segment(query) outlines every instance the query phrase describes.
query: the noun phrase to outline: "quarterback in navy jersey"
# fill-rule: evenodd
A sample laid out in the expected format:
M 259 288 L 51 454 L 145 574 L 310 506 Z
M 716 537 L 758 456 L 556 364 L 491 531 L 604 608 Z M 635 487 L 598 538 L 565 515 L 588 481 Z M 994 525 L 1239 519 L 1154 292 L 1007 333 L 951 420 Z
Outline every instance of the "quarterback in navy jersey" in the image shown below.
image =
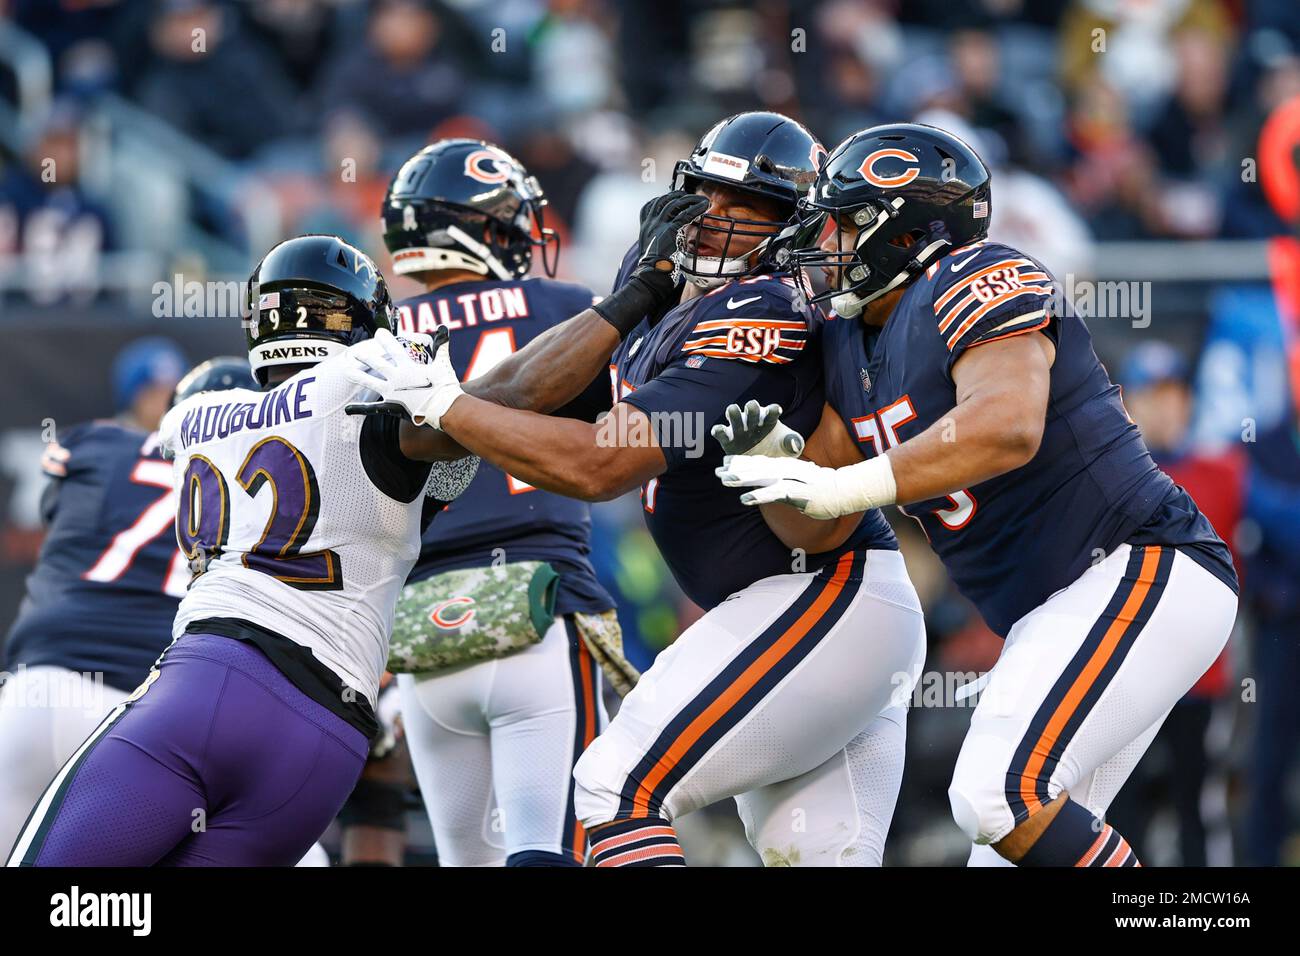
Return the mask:
M 397 612 L 425 622 L 435 601 L 426 591 L 459 569 L 494 569 L 504 574 L 526 562 L 542 562 L 559 575 L 554 587 L 554 617 L 535 644 L 467 666 L 398 676 L 406 739 L 434 833 L 441 866 L 582 865 L 588 843 L 573 806 L 572 766 L 607 720 L 601 697 L 601 672 L 588 643 L 598 631 L 621 645 L 613 599 L 597 581 L 590 560 L 590 504 L 533 486 L 484 461 L 467 490 L 427 530 Z M 548 330 L 591 307 L 596 298 L 590 289 L 552 279 L 558 262 L 555 237 L 544 225 L 545 198 L 539 184 L 513 157 L 492 144 L 470 139 L 447 139 L 421 149 L 396 173 L 384 202 L 385 239 L 397 271 L 421 282 L 428 291 L 398 304 L 402 329 L 421 334 L 447 329 L 449 354 L 459 378 L 479 379 Z M 608 385 L 602 377 L 553 414 L 591 420 L 608 406 Z M 492 579 L 483 579 L 480 592 L 458 595 L 452 620 L 469 625 L 475 617 L 461 608 L 500 603 Z M 368 798 L 364 790 L 383 788 L 366 774 L 350 805 L 401 805 L 400 798 Z M 527 276 L 534 259 L 540 259 L 547 278 Z
M 103 715 L 141 683 L 171 638 L 172 622 L 191 575 L 175 540 L 172 466 L 162 458 L 156 428 L 174 393 L 184 396 L 190 376 L 177 385 L 185 366 L 180 352 L 167 340 L 145 339 L 129 345 L 115 364 L 115 392 L 123 410 L 116 418 L 93 421 L 64 430 L 46 449 L 40 465 L 50 480 L 40 504 L 47 531 L 38 564 L 27 580 L 27 595 L 4 645 L 6 682 L 0 692 L 0 841 L 7 851 L 44 786 Z
M 718 472 L 726 485 L 752 487 L 742 498 L 749 504 L 788 503 L 816 520 L 895 502 L 917 520 L 960 589 L 1007 643 L 975 714 L 949 790 L 955 819 L 977 845 L 972 862 L 996 860 L 983 846 L 1020 865 L 1137 865 L 1124 838 L 1101 822 L 1104 811 L 1170 708 L 1215 660 L 1231 629 L 1236 609 L 1236 580 L 1227 548 L 1187 494 L 1157 468 L 1094 351 L 1086 325 L 1058 302 L 1053 278 L 1037 259 L 985 239 L 991 204 L 988 170 L 963 141 L 934 127 L 903 124 L 862 130 L 838 146 L 823 168 L 803 213 L 828 212 L 838 228 L 819 248 L 795 253 L 800 263 L 825 269 L 836 314 L 826 325 L 827 395 L 836 414 L 819 439 L 838 448 L 836 468 L 748 455 L 733 458 Z M 784 513 L 786 533 L 817 522 Z
M 539 403 L 488 403 L 471 380 L 462 391 L 444 351 L 423 373 L 399 353 L 375 372 L 376 407 L 400 407 L 413 423 L 428 424 L 521 480 L 577 498 L 599 501 L 640 487 L 648 525 L 679 583 L 708 612 L 659 657 L 575 767 L 576 803 L 598 866 L 683 864 L 672 822 L 679 814 L 735 796 L 751 843 L 767 865 L 878 865 L 901 777 L 906 695 L 918 674 L 925 643 L 919 605 L 888 527 L 877 513 L 847 516 L 805 548 L 793 548 L 717 485 L 712 473 L 722 456 L 709 433 L 734 450 L 772 446 L 762 421 L 784 410 L 788 421 L 811 431 L 824 407 L 816 339 L 820 317 L 782 266 L 792 246 L 818 229 L 791 224 L 795 205 L 813 179 L 824 150 L 806 128 L 776 113 L 745 113 L 717 123 L 675 171 L 674 189 L 643 208 L 640 239 L 621 268 L 614 293 L 592 309 L 618 334 L 609 344 L 610 413 L 596 425 L 521 411 Z M 599 367 L 588 347 L 565 369 L 575 395 Z M 762 401 L 751 416 L 729 407 L 752 395 Z M 790 806 L 806 807 L 809 827 L 792 827 Z M 559 329 L 576 342 L 585 313 Z M 444 437 L 421 427 L 410 440 L 433 443 Z M 882 786 L 864 789 L 853 782 L 869 772 Z M 524 376 L 537 376 L 531 361 L 516 368 Z

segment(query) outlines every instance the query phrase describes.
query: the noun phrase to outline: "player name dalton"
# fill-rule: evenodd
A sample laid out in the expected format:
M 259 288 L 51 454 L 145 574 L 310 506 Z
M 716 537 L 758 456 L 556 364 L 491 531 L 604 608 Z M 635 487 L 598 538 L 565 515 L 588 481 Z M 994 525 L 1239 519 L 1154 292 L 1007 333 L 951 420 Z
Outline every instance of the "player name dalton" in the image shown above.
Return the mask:
M 51 898 L 50 925 L 56 927 L 130 927 L 134 936 L 148 936 L 151 931 L 151 893 L 82 893 L 77 885 L 73 885 L 68 893 L 56 893 Z
M 453 331 L 465 327 L 476 327 L 480 321 L 492 322 L 530 317 L 528 304 L 523 288 L 507 288 L 465 293 L 454 298 L 458 314 L 454 314 L 449 299 L 439 299 L 436 303 L 420 302 L 414 311 L 410 305 L 399 306 L 401 329 L 406 332 L 431 333 L 436 326 L 442 325 Z

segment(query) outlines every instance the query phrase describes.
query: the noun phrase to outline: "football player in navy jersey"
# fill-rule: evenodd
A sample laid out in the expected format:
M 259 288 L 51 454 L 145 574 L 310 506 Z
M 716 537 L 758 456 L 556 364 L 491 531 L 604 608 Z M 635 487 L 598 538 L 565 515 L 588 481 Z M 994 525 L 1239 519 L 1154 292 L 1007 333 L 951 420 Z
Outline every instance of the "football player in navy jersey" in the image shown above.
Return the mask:
M 552 621 L 540 627 L 521 619 L 523 646 L 502 643 L 471 665 L 398 676 L 405 734 L 443 865 L 583 865 L 587 841 L 573 806 L 572 766 L 607 720 L 601 699 L 600 670 L 587 641 L 611 640 L 614 654 L 622 652 L 613 600 L 597 581 L 590 560 L 590 505 L 535 487 L 484 462 L 469 488 L 424 534 L 420 557 L 410 575 L 397 615 L 425 623 L 439 596 L 430 596 L 451 571 L 492 568 L 491 576 L 476 578 L 477 592 L 457 594 L 440 619 L 452 628 L 484 626 L 483 611 L 500 602 L 499 590 L 540 563 L 557 573 Z M 447 139 L 425 147 L 404 164 L 391 182 L 383 207 L 384 235 L 396 272 L 420 281 L 427 291 L 398 304 L 403 330 L 416 333 L 448 328 L 451 361 L 463 379 L 479 378 L 542 333 L 591 307 L 595 297 L 589 288 L 552 280 L 558 260 L 555 235 L 544 226 L 544 196 L 537 181 L 512 157 L 494 145 L 471 139 Z M 591 420 L 608 405 L 608 382 L 601 376 L 590 390 L 554 413 Z M 350 805 L 401 806 L 393 794 L 359 792 L 384 788 L 364 777 Z M 548 278 L 527 277 L 537 248 Z
M 777 113 L 743 113 L 716 124 L 675 171 L 674 189 L 643 208 L 640 240 L 625 260 L 613 294 L 557 330 L 571 342 L 567 367 L 555 367 L 548 353 L 515 366 L 523 380 L 564 380 L 575 395 L 600 366 L 592 342 L 610 342 L 610 414 L 597 424 L 534 414 L 537 402 L 485 401 L 485 386 L 471 381 L 462 389 L 443 350 L 422 370 L 382 335 L 371 347 L 373 374 L 356 377 L 381 396 L 368 410 L 391 410 L 433 427 L 521 480 L 571 497 L 602 501 L 640 486 L 647 523 L 679 584 L 707 612 L 659 657 L 575 767 L 577 813 L 590 833 L 596 866 L 683 864 L 673 822 L 679 814 L 735 796 L 751 843 L 767 865 L 879 865 L 902 771 L 906 698 L 918 674 L 925 643 L 920 606 L 889 528 L 877 512 L 843 518 L 797 550 L 768 528 L 761 515 L 741 505 L 712 477 L 722 452 L 706 435 L 717 426 L 728 448 L 796 452 L 789 429 L 813 430 L 823 410 L 820 361 L 814 343 L 821 317 L 783 267 L 791 246 L 818 226 L 791 224 L 796 202 L 805 194 L 825 151 L 805 127 Z M 429 428 L 406 428 L 404 440 L 420 446 L 444 441 Z M 764 406 L 724 417 L 727 407 L 750 395 Z M 582 335 L 594 313 L 616 331 Z M 786 409 L 787 431 L 772 429 L 780 409 Z
M 1037 259 L 985 239 L 991 208 L 989 173 L 980 158 L 959 138 L 933 127 L 901 124 L 865 129 L 846 140 L 827 158 L 803 213 L 832 215 L 838 230 L 819 248 L 795 253 L 800 264 L 825 269 L 836 314 L 826 325 L 827 393 L 833 411 L 809 443 L 834 449 L 835 468 L 799 460 L 737 455 L 718 471 L 726 485 L 752 487 L 741 499 L 749 504 L 788 503 L 806 515 L 768 510 L 786 535 L 815 534 L 817 521 L 895 503 L 918 520 L 958 587 L 1007 641 L 970 724 L 949 792 L 954 818 L 976 845 L 973 864 L 1000 857 L 1022 865 L 1138 865 L 1125 839 L 1103 822 L 1106 808 L 1174 704 L 1214 662 L 1235 621 L 1237 583 L 1227 548 L 1187 494 L 1156 467 L 1092 347 L 1087 326 L 1058 302 L 1053 279 Z
M 95 421 L 66 429 L 46 449 L 41 466 L 50 480 L 42 499 L 42 515 L 48 530 L 38 563 L 27 582 L 27 595 L 5 643 L 5 682 L 0 689 L 0 840 L 7 851 L 47 783 L 103 716 L 140 684 L 171 638 L 172 619 L 191 575 L 173 536 L 172 467 L 162 458 L 155 429 L 174 392 L 177 400 L 204 389 L 238 387 L 253 380 L 244 359 L 207 361 L 180 380 L 185 360 L 170 341 L 150 338 L 132 343 L 115 364 L 115 392 L 123 410 L 115 419 Z M 211 374 L 219 367 L 230 383 L 216 382 Z

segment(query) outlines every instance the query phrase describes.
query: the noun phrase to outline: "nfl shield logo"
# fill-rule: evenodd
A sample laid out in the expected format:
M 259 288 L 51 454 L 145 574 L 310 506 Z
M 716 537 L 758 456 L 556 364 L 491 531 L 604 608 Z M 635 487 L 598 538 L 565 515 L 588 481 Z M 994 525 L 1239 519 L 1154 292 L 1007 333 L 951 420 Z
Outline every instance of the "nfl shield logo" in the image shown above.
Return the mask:
M 686 367 L 694 369 L 700 368 L 704 363 L 706 356 L 696 355 L 688 358 L 685 363 Z
M 870 378 L 868 372 L 865 368 L 860 368 L 860 376 L 863 389 L 866 391 L 870 391 Z

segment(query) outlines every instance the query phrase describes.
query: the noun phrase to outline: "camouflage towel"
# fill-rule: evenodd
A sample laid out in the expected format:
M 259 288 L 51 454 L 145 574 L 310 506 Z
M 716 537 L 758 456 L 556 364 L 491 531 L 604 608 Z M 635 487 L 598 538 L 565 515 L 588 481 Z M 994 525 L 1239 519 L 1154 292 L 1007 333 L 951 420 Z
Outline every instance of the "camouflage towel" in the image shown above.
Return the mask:
M 572 616 L 581 637 L 592 655 L 601 667 L 608 681 L 621 697 L 625 697 L 639 680 L 640 672 L 624 657 L 622 634 L 616 611 L 612 609 L 598 614 L 577 612 Z
M 553 621 L 558 573 L 542 560 L 507 563 L 497 567 L 470 568 L 445 572 L 405 587 L 396 607 L 387 668 L 394 673 L 427 673 L 505 656 L 541 641 Z

